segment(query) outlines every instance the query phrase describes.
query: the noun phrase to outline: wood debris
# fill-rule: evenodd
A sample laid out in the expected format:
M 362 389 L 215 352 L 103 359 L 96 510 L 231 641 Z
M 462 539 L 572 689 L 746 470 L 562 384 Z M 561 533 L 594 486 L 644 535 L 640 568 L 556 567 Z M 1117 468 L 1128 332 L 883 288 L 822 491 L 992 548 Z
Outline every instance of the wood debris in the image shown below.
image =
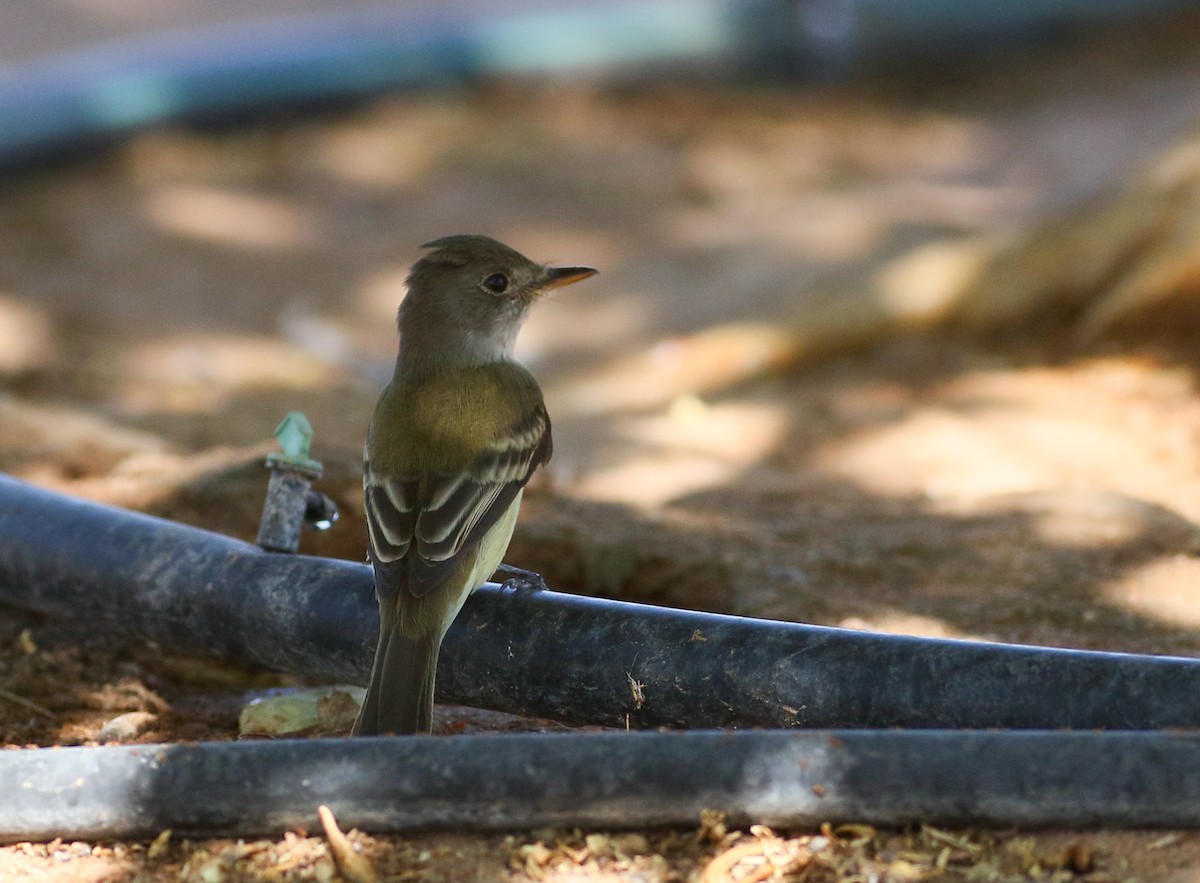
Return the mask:
M 356 851 L 353 844 L 340 829 L 332 812 L 327 806 L 322 805 L 318 809 L 318 815 L 325 832 L 334 860 L 339 870 L 353 883 L 377 883 L 379 876 L 370 859 Z

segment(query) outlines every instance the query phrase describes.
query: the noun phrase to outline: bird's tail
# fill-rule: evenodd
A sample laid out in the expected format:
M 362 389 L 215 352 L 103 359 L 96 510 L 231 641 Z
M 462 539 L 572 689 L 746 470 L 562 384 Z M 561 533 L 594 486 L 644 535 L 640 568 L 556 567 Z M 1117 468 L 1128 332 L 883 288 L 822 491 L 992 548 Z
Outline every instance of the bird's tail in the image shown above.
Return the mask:
M 431 733 L 434 684 L 441 639 L 436 633 L 424 636 L 410 637 L 384 625 L 381 630 L 367 693 L 352 731 L 353 735 L 406 734 L 427 734 Z

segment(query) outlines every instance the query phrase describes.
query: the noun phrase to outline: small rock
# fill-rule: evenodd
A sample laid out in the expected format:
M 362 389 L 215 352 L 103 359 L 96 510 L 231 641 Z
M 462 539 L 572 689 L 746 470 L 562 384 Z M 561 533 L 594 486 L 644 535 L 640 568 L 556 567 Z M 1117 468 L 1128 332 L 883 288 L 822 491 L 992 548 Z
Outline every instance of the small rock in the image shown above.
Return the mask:
M 333 733 L 349 731 L 365 693 L 364 688 L 343 685 L 278 691 L 254 699 L 242 709 L 239 718 L 239 734 L 244 735 L 284 736 L 318 732 Z
M 158 858 L 164 854 L 168 848 L 172 833 L 172 829 L 165 829 L 156 836 L 147 849 L 146 854 L 147 859 L 154 860 Z
M 226 874 L 219 857 L 213 859 L 205 864 L 197 871 L 196 876 L 202 883 L 224 883 L 226 878 Z
M 119 715 L 104 724 L 98 734 L 99 741 L 123 741 L 135 738 L 144 732 L 158 720 L 157 715 L 143 711 L 134 711 Z
M 588 852 L 595 856 L 610 856 L 613 852 L 611 838 L 605 834 L 593 833 L 585 836 L 585 842 Z
M 636 833 L 624 833 L 616 836 L 611 840 L 615 849 L 628 855 L 641 855 L 650 851 L 649 841 L 644 835 Z
M 23 629 L 20 633 L 17 640 L 17 647 L 23 655 L 30 656 L 35 655 L 38 651 L 37 645 L 29 629 Z

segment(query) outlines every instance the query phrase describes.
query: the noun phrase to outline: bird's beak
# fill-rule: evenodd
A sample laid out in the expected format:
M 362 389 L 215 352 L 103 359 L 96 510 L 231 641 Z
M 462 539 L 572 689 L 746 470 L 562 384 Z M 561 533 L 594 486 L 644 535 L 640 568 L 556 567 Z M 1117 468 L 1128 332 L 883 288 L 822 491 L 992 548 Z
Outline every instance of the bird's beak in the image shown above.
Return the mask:
M 542 278 L 534 287 L 539 291 L 546 291 L 575 283 L 595 275 L 599 272 L 595 269 L 588 267 L 562 267 L 560 268 L 548 268 Z

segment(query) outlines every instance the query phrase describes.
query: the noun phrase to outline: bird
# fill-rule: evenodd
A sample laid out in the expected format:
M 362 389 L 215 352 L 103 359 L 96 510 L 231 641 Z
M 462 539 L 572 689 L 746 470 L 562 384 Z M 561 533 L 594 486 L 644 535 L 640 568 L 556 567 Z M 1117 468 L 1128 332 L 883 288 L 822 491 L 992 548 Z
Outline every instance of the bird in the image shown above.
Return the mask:
M 366 694 L 352 731 L 354 735 L 430 734 L 435 676 L 442 640 L 469 595 L 501 566 L 515 525 L 525 484 L 553 453 L 551 422 L 536 378 L 513 357 L 515 340 L 532 304 L 549 291 L 591 277 L 598 271 L 586 266 L 553 267 L 533 261 L 503 243 L 484 235 L 451 235 L 423 244 L 427 252 L 412 265 L 398 314 L 399 348 L 393 375 L 376 404 L 368 430 L 364 454 L 363 483 L 369 557 L 380 614 L 379 638 Z

